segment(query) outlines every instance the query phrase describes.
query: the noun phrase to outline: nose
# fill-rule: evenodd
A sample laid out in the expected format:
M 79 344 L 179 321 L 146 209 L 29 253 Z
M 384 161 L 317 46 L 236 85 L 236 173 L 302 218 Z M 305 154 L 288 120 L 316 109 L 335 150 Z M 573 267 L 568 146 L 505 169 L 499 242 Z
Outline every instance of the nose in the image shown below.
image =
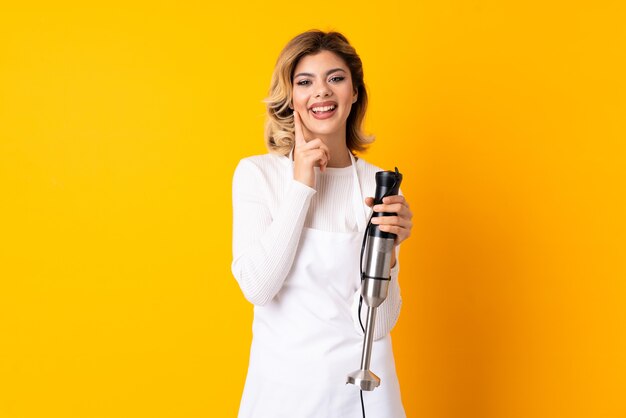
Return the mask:
M 317 92 L 316 97 L 327 97 L 331 95 L 331 91 L 325 84 L 321 86 Z

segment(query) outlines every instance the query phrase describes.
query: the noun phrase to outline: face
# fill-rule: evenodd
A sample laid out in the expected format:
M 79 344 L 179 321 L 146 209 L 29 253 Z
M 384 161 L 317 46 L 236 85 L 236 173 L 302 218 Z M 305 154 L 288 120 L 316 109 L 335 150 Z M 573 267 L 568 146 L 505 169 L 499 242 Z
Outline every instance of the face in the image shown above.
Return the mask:
M 301 58 L 294 71 L 293 88 L 293 107 L 299 114 L 303 123 L 306 135 L 317 137 L 340 136 L 345 139 L 346 123 L 352 105 L 357 99 L 357 94 L 354 90 L 349 69 L 343 59 L 331 51 L 322 51 L 314 55 L 307 55 Z

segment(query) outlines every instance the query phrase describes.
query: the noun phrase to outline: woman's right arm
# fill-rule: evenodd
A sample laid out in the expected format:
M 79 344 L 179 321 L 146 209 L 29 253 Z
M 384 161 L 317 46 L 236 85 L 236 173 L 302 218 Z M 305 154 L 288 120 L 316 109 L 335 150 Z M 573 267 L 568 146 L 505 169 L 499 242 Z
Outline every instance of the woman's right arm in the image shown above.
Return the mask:
M 247 300 L 256 305 L 264 305 L 273 299 L 280 290 L 293 262 L 308 209 L 315 190 L 291 178 L 265 174 L 262 165 L 266 163 L 271 164 L 270 160 L 259 160 L 255 162 L 245 159 L 240 162 L 235 171 L 232 190 L 233 202 L 233 259 L 231 270 Z M 270 202 L 277 196 L 285 196 L 278 202 Z M 275 213 L 271 213 L 270 207 L 276 207 Z

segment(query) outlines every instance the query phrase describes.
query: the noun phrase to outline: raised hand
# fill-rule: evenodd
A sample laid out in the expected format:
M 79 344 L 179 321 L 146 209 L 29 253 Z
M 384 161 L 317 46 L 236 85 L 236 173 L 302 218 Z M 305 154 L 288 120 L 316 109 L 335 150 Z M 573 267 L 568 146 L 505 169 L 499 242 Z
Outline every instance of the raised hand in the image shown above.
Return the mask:
M 312 188 L 315 188 L 315 172 L 314 167 L 319 166 L 321 171 L 324 171 L 330 159 L 330 152 L 328 147 L 318 138 L 307 141 L 304 136 L 301 119 L 297 111 L 294 111 L 295 142 L 294 151 L 294 179 Z

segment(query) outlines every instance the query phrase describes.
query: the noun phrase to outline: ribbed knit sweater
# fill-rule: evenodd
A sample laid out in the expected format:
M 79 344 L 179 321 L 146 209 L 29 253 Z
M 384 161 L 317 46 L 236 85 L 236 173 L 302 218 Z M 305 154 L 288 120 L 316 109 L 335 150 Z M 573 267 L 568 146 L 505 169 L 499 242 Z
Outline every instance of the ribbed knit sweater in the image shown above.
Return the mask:
M 242 158 L 235 171 L 233 181 L 233 260 L 231 269 L 246 299 L 255 305 L 262 306 L 271 302 L 279 292 L 292 266 L 303 227 L 333 232 L 357 232 L 357 224 L 353 201 L 353 172 L 351 166 L 343 168 L 328 168 L 322 173 L 317 167 L 315 189 L 293 179 L 293 165 L 288 157 L 272 154 Z M 398 320 L 401 306 L 400 288 L 398 283 L 399 261 L 391 270 L 391 280 L 387 299 L 378 307 L 374 338 L 379 339 L 388 334 Z M 380 169 L 359 158 L 355 163 L 363 197 L 373 196 L 375 191 L 375 173 Z M 355 289 L 352 307 L 352 313 L 355 331 L 362 334 L 358 318 L 358 305 L 360 289 Z M 365 325 L 367 308 L 363 307 L 360 315 Z M 363 201 L 367 214 L 372 213 Z M 356 260 L 345 260 L 350 263 L 360 263 Z

